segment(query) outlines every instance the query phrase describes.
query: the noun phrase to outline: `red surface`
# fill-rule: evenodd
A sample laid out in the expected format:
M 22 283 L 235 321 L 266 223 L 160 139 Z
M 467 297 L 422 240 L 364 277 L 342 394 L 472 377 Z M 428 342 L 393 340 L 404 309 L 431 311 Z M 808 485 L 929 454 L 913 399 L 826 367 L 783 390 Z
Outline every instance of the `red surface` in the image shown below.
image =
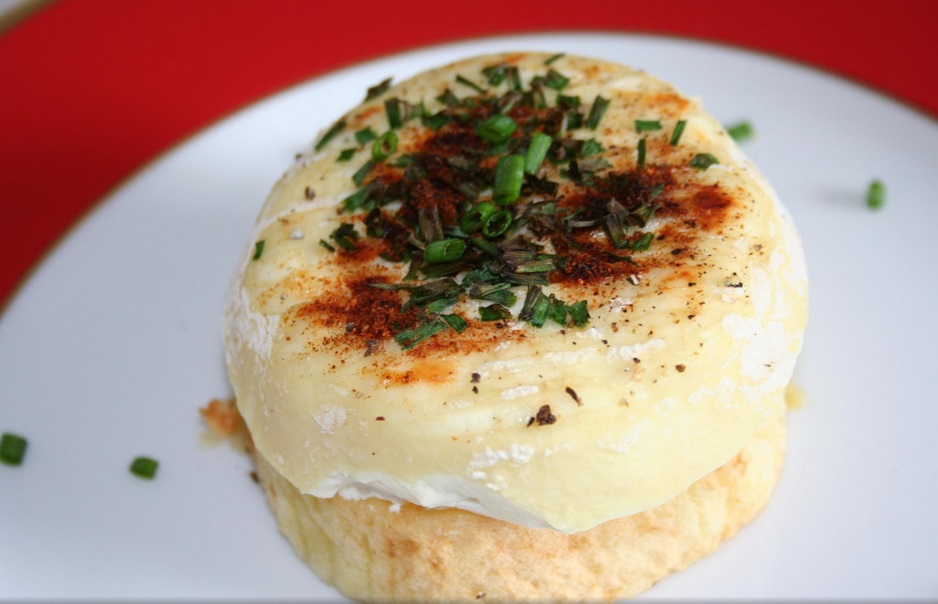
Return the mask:
M 302 0 L 60 0 L 0 36 L 0 202 L 4 216 L 0 246 L 0 308 L 49 248 L 84 213 L 123 180 L 172 145 L 236 109 L 288 85 L 369 58 L 428 44 L 488 35 L 571 29 L 661 33 L 728 43 L 802 61 L 859 81 L 900 99 L 934 117 L 938 110 L 938 2 L 931 0 L 808 1 L 802 0 L 744 2 L 733 0 L 631 2 L 627 0 L 576 0 L 564 3 L 491 0 L 467 2 L 345 2 Z

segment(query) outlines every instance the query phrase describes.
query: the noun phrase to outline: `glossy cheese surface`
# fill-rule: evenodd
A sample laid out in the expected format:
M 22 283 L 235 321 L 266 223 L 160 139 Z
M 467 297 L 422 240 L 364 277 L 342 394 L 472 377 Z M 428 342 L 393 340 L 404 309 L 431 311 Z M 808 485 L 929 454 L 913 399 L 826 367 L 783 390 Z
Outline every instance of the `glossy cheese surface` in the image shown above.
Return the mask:
M 583 57 L 518 53 L 471 58 L 382 89 L 342 118 L 329 136 L 312 146 L 276 184 L 261 212 L 228 297 L 225 322 L 228 369 L 239 407 L 261 455 L 300 491 L 321 497 L 379 497 L 432 507 L 455 507 L 529 526 L 575 532 L 661 504 L 728 460 L 781 404 L 795 364 L 806 319 L 806 270 L 795 228 L 769 186 L 716 121 L 694 100 L 641 71 Z M 504 155 L 525 155 L 535 130 L 553 138 L 550 154 L 523 186 L 519 200 L 494 207 L 514 215 L 515 238 L 555 264 L 538 286 L 543 295 L 587 308 L 589 321 L 534 324 L 522 317 L 529 282 L 509 282 L 501 320 L 482 321 L 479 310 L 494 303 L 463 290 L 446 302 L 421 306 L 414 286 L 449 278 L 457 283 L 488 257 L 457 226 L 472 204 L 490 201 L 497 160 Z M 470 261 L 463 271 L 428 279 L 414 259 L 442 225 L 443 237 L 463 240 Z M 479 125 L 500 112 L 518 126 L 505 143 L 480 139 Z M 475 233 L 506 265 L 511 244 Z M 435 324 L 436 333 L 416 342 L 401 333 Z M 609 101 L 597 124 L 588 122 L 598 96 Z M 466 328 L 458 332 L 439 316 L 462 318 Z M 389 108 L 403 114 L 398 125 Z

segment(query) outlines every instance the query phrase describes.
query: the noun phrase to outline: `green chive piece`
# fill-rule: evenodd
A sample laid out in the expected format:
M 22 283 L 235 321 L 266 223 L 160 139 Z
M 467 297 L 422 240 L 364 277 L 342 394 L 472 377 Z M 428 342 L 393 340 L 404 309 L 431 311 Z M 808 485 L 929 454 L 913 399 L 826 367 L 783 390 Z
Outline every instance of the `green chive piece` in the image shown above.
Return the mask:
M 17 466 L 21 464 L 28 444 L 27 439 L 14 433 L 3 433 L 0 439 L 0 461 L 8 465 Z
M 574 325 L 578 327 L 584 327 L 589 321 L 590 316 L 588 311 L 587 304 L 584 299 L 567 306 L 569 314 Z
M 597 128 L 605 113 L 608 108 L 610 101 L 599 95 L 598 95 L 594 101 L 587 119 L 586 125 L 589 129 L 594 130 Z
M 129 469 L 132 474 L 144 479 L 152 479 L 156 474 L 159 464 L 156 460 L 146 457 L 137 457 L 132 462 Z
M 675 125 L 675 126 L 670 139 L 670 146 L 677 146 L 680 140 L 685 128 L 687 123 L 686 120 L 679 120 Z
M 485 91 L 475 83 L 461 75 L 456 75 L 456 81 L 471 88 L 482 95 Z
M 335 252 L 336 248 L 323 239 L 319 239 L 319 245 L 331 252 Z
M 631 249 L 638 251 L 643 251 L 649 249 L 650 245 L 654 238 L 654 234 L 650 232 L 647 232 L 642 235 L 642 237 L 632 244 Z
M 368 161 L 354 174 L 352 178 L 356 185 L 360 187 L 368 174 L 374 166 L 374 162 Z
M 394 131 L 390 130 L 379 137 L 374 142 L 372 148 L 372 156 L 374 160 L 380 162 L 385 160 L 396 151 L 398 144 L 398 138 Z
M 531 174 L 536 174 L 544 160 L 553 141 L 552 137 L 542 132 L 538 131 L 533 134 L 529 147 L 526 152 L 524 160 L 524 172 Z
M 641 133 L 649 131 L 654 131 L 662 129 L 662 125 L 660 120 L 635 120 L 635 129 L 637 133 Z
M 395 341 L 405 350 L 410 350 L 422 341 L 434 335 L 447 327 L 447 323 L 439 320 L 429 320 L 422 323 L 415 328 L 402 331 L 394 336 Z
M 568 311 L 567 305 L 552 294 L 548 298 L 549 305 L 547 313 L 548 318 L 562 326 L 566 324 L 566 319 Z
M 512 224 L 513 220 L 510 212 L 506 210 L 502 210 L 493 213 L 486 218 L 482 226 L 482 233 L 489 238 L 494 238 L 505 233 Z M 484 249 L 482 251 L 488 251 Z
M 459 315 L 453 314 L 445 314 L 443 315 L 439 315 L 442 320 L 447 323 L 448 326 L 458 333 L 460 333 L 468 327 L 468 322 Z
M 331 233 L 329 237 L 339 245 L 345 252 L 355 252 L 359 247 L 353 242 L 359 239 L 359 235 L 351 223 L 343 223 Z
M 469 234 L 474 233 L 480 230 L 488 217 L 494 212 L 495 208 L 494 204 L 487 202 L 481 202 L 473 207 L 464 214 L 460 221 L 460 229 L 465 233 Z
M 615 248 L 620 249 L 628 246 L 628 241 L 625 234 L 624 228 L 618 215 L 614 213 L 610 213 L 605 218 L 604 225 L 606 232 Z
M 884 183 L 880 180 L 876 179 L 871 182 L 868 187 L 866 197 L 866 203 L 869 208 L 878 210 L 884 205 L 886 192 Z
M 330 127 L 330 128 L 315 145 L 315 150 L 318 151 L 322 149 L 325 145 L 342 131 L 346 127 L 346 123 L 344 120 L 340 120 Z
M 364 145 L 368 143 L 377 138 L 376 133 L 369 127 L 366 128 L 358 131 L 355 134 L 356 141 L 361 145 Z
M 746 121 L 743 121 L 738 123 L 731 125 L 726 128 L 727 133 L 736 141 L 739 142 L 749 139 L 754 135 L 754 131 L 750 122 Z
M 341 162 L 349 161 L 354 155 L 357 150 L 356 148 L 349 148 L 341 151 L 336 161 Z
M 540 286 L 531 284 L 527 286 L 525 297 L 523 304 L 518 317 L 521 320 L 529 321 L 533 315 L 535 304 L 541 295 L 542 290 Z
M 260 259 L 264 249 L 265 244 L 265 240 L 260 240 L 255 243 L 255 250 L 251 260 L 256 261 Z
M 400 128 L 403 124 L 403 119 L 401 113 L 401 102 L 397 97 L 388 99 L 384 103 L 390 129 L 395 129 Z
M 569 78 L 563 75 L 552 68 L 551 68 L 543 79 L 543 84 L 548 87 L 558 91 L 563 89 L 569 83 Z
M 539 293 L 533 304 L 533 308 L 531 312 L 531 317 L 527 321 L 536 327 L 542 327 L 546 322 L 550 306 L 550 298 L 542 293 Z
M 523 182 L 525 159 L 520 155 L 513 154 L 500 157 L 496 166 L 493 190 L 493 198 L 497 204 L 507 204 L 514 203 L 519 198 Z
M 494 115 L 478 126 L 477 133 L 482 139 L 491 144 L 502 144 L 508 140 L 517 128 L 517 124 L 510 116 L 500 113 Z
M 507 320 L 512 317 L 510 310 L 501 304 L 493 303 L 493 304 L 478 308 L 481 321 L 490 321 Z
M 709 153 L 701 153 L 695 155 L 691 160 L 689 165 L 694 168 L 700 170 L 705 170 L 711 166 L 719 163 L 718 158 Z
M 549 66 L 550 65 L 564 56 L 565 56 L 565 53 L 557 53 L 544 61 L 544 64 Z
M 455 238 L 450 238 L 431 242 L 427 245 L 424 251 L 424 257 L 427 262 L 431 264 L 438 264 L 455 261 L 461 257 L 465 251 L 466 247 L 465 241 Z
M 601 143 L 600 143 L 594 139 L 589 139 L 584 141 L 579 153 L 579 157 L 584 158 L 601 153 L 605 150 Z
M 644 168 L 646 163 L 646 139 L 642 138 L 638 143 L 637 154 L 637 164 L 639 168 Z
M 368 88 L 364 102 L 371 100 L 379 96 L 385 92 L 390 86 L 392 81 L 391 76 L 378 84 Z
M 436 130 L 453 121 L 453 119 L 442 111 L 435 114 L 430 114 L 422 116 L 421 120 L 424 125 L 432 130 Z

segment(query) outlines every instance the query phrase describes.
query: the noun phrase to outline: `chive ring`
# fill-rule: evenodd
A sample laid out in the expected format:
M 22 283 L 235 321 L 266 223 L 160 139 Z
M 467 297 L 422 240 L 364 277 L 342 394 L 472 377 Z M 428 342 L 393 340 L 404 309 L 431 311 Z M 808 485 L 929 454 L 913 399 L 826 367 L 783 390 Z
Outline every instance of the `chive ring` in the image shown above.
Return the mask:
M 482 226 L 482 232 L 486 237 L 493 238 L 505 233 L 511 225 L 513 220 L 510 212 L 506 210 L 502 210 L 493 213 L 485 220 Z
M 427 245 L 424 251 L 424 259 L 430 264 L 438 264 L 455 261 L 462 256 L 466 248 L 466 244 L 463 240 L 455 238 L 450 238 L 432 242 Z
M 460 221 L 460 228 L 463 232 L 468 234 L 477 232 L 481 229 L 487 218 L 491 215 L 495 208 L 493 204 L 489 202 L 481 202 L 470 209 L 463 215 Z
M 398 138 L 394 131 L 388 131 L 375 140 L 372 147 L 372 156 L 374 160 L 380 162 L 386 159 L 396 151 L 398 144 Z

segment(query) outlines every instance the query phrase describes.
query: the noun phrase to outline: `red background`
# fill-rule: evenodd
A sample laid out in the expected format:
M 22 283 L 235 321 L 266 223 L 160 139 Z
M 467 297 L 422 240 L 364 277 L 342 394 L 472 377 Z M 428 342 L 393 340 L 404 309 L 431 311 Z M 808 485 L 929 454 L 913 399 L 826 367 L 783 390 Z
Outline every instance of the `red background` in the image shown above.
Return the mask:
M 747 2 L 739 0 L 674 1 L 578 0 L 562 3 L 492 0 L 464 2 L 347 2 L 300 0 L 59 0 L 0 35 L 0 202 L 3 214 L 0 247 L 0 309 L 58 238 L 96 202 L 160 153 L 227 114 L 288 85 L 363 60 L 424 45 L 488 35 L 583 29 L 666 34 L 726 43 L 794 59 L 863 83 L 938 117 L 938 2 L 931 0 L 800 0 Z

